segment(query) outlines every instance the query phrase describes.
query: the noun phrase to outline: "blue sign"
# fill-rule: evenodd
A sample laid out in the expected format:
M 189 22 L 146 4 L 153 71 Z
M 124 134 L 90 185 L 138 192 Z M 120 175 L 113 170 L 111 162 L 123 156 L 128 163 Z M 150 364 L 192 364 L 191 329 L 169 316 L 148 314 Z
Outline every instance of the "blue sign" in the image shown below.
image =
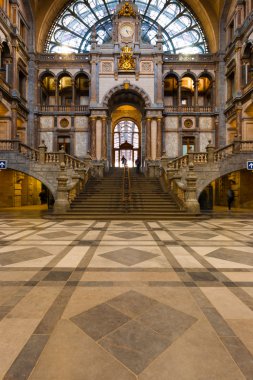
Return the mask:
M 3 169 L 7 169 L 7 160 L 0 160 L 0 170 Z
M 253 170 L 253 161 L 247 161 L 247 169 L 249 170 Z

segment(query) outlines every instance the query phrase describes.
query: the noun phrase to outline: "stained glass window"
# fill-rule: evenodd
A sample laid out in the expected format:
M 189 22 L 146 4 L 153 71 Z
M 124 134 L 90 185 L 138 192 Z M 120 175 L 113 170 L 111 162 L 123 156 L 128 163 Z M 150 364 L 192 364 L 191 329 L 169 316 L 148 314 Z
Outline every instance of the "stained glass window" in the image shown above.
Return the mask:
M 163 38 L 163 50 L 173 54 L 181 53 L 188 54 L 199 54 L 208 52 L 207 45 L 202 28 L 200 24 L 190 9 L 185 6 L 180 0 L 136 0 L 135 2 L 142 17 L 142 28 L 141 35 L 143 43 L 155 44 L 158 27 L 161 26 Z M 47 39 L 45 47 L 45 51 L 51 53 L 69 53 L 73 52 L 80 53 L 86 52 L 90 50 L 91 29 L 95 27 L 98 35 L 97 44 L 110 43 L 112 39 L 112 16 L 119 1 L 115 0 L 76 0 L 69 3 L 55 21 L 52 26 Z

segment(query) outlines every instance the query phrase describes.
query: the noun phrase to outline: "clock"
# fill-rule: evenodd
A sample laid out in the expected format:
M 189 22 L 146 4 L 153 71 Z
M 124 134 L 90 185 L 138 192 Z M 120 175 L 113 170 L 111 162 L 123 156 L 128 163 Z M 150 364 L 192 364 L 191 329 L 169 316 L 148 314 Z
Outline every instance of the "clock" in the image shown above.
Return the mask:
M 121 37 L 125 38 L 129 38 L 129 39 L 133 37 L 134 31 L 134 25 L 133 25 L 130 23 L 123 23 L 120 27 L 119 31 L 121 36 Z

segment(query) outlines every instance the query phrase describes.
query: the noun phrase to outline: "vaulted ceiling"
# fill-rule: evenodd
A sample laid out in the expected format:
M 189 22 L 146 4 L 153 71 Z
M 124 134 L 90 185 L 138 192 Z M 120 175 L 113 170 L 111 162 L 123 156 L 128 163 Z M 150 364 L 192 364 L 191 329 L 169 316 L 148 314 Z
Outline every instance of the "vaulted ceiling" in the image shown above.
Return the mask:
M 219 40 L 219 22 L 222 12 L 224 6 L 225 0 L 184 0 L 183 2 L 191 8 L 200 21 L 203 26 L 205 34 L 206 35 L 211 52 L 214 52 L 218 50 Z M 30 0 L 35 20 L 36 46 L 38 51 L 43 51 L 46 38 L 53 22 L 59 13 L 69 2 L 69 0 Z

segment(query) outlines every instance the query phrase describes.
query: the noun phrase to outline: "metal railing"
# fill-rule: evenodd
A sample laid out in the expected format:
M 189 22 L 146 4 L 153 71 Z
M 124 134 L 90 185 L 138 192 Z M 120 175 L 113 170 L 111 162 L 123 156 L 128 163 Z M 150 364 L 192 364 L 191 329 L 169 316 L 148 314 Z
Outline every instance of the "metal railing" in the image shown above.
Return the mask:
M 122 189 L 122 200 L 124 207 L 125 211 L 129 211 L 129 203 L 131 200 L 131 186 L 130 171 L 128 165 L 124 166 L 123 176 Z

